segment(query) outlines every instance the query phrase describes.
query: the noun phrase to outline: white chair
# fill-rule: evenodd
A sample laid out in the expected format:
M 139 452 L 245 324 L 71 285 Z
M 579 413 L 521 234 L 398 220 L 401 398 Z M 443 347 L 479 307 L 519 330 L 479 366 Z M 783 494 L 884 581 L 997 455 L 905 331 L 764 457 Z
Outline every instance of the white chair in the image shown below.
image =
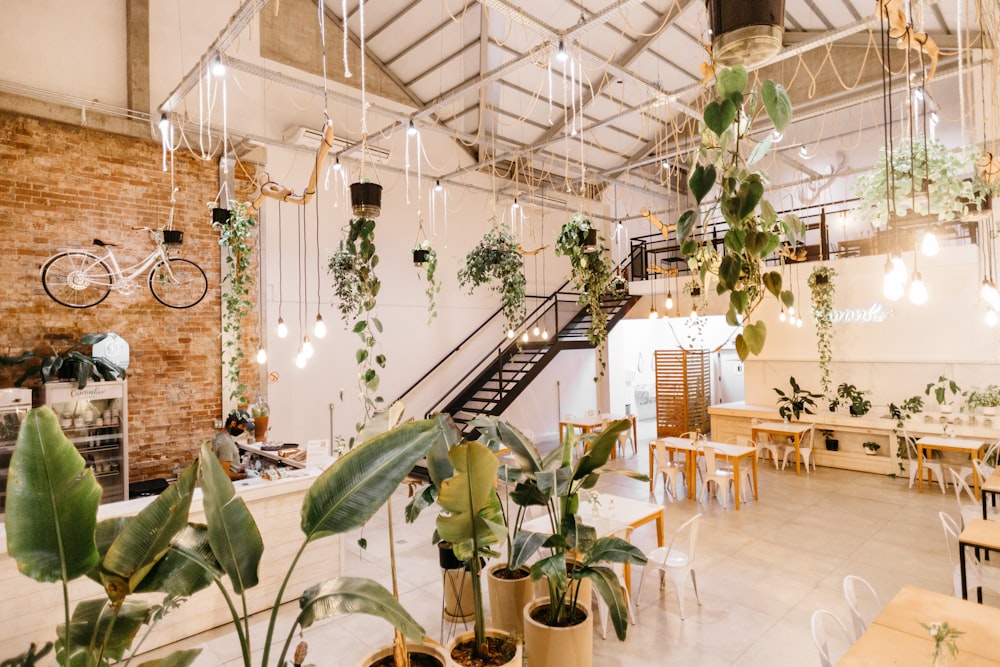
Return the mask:
M 665 443 L 654 440 L 654 468 L 653 477 L 654 481 L 658 476 L 663 475 L 664 496 L 672 501 L 683 498 L 679 492 L 678 477 L 684 477 L 686 487 L 689 482 L 686 478 L 686 464 L 670 460 Z
M 637 445 L 632 437 L 632 432 L 631 428 L 629 428 L 619 433 L 616 446 L 620 449 L 622 458 L 626 457 L 626 443 L 631 441 L 633 449 L 633 454 L 637 454 Z
M 585 412 L 586 416 L 598 416 L 600 415 L 600 411 L 596 409 L 590 409 Z
M 850 611 L 855 640 L 859 639 L 881 609 L 882 606 L 877 594 L 870 584 L 864 579 L 855 575 L 846 575 L 843 581 L 844 595 Z M 859 598 L 857 592 L 860 587 L 863 597 Z
M 759 433 L 755 445 L 758 448 L 758 457 L 763 453 L 769 453 L 777 471 L 779 468 L 779 464 L 778 447 L 777 443 L 773 442 L 769 433 Z M 753 418 L 751 421 L 752 427 L 765 422 L 765 420 L 758 418 Z
M 972 490 L 965 481 L 963 477 L 953 469 L 949 468 L 948 471 L 951 477 L 959 512 L 961 519 L 960 527 L 963 528 L 970 522 L 982 518 L 982 509 L 981 504 L 976 498 Z M 968 496 L 969 502 L 963 502 L 963 495 Z
M 813 640 L 819 654 L 821 667 L 833 667 L 852 644 L 851 636 L 847 628 L 837 615 L 827 610 L 820 609 L 814 612 L 811 618 L 811 628 Z M 826 626 L 831 626 L 840 630 L 834 630 L 837 635 L 836 639 L 838 648 L 832 652 L 828 641 L 834 637 L 829 636 L 826 630 Z
M 993 474 L 994 470 L 988 464 L 981 460 L 973 458 L 972 461 L 973 466 L 976 470 L 979 476 L 981 484 Z M 988 506 L 988 513 L 997 513 L 995 498 L 991 496 L 992 501 Z M 987 518 L 990 518 L 988 514 Z M 980 518 L 982 518 L 980 513 Z
M 624 566 L 620 563 L 612 563 L 611 567 L 618 577 L 620 587 L 621 587 L 626 605 L 629 622 L 634 625 L 636 624 L 635 616 L 629 591 L 624 582 Z M 610 611 L 603 598 L 594 586 L 592 596 L 597 599 L 601 634 L 602 639 L 607 639 L 607 628 L 610 617 Z M 631 535 L 634 527 L 629 526 L 611 534 L 612 537 L 619 537 L 627 542 L 631 542 Z
M 984 568 L 975 556 L 974 548 L 966 545 L 966 568 L 967 590 L 970 592 L 978 588 L 986 588 L 1000 595 L 1000 572 L 995 567 Z M 957 521 L 945 512 L 938 512 L 945 535 L 946 548 L 951 568 L 954 596 L 962 599 L 961 568 L 958 559 L 958 537 L 961 531 Z
M 717 497 L 724 509 L 728 509 L 728 497 L 729 489 L 734 486 L 734 477 L 732 469 L 720 468 L 717 463 L 715 449 L 706 445 L 698 450 L 700 456 L 698 463 L 702 479 L 699 494 L 699 500 L 704 502 L 706 497 L 709 497 L 710 485 L 715 484 Z
M 814 472 L 816 468 L 815 461 L 813 455 L 813 444 L 815 429 L 815 424 L 806 432 L 800 434 L 799 453 L 807 473 L 810 471 L 810 462 Z M 788 462 L 789 456 L 794 457 L 796 449 L 794 443 L 788 443 L 784 447 L 781 469 L 784 470 Z
M 741 469 L 742 479 L 739 480 L 740 484 L 740 498 L 741 502 L 754 497 L 753 474 L 752 467 L 745 465 Z M 726 444 L 733 444 L 754 447 L 759 452 L 754 442 L 748 436 L 736 436 L 726 440 Z M 728 463 L 720 467 L 726 469 L 733 470 L 735 475 L 735 468 L 732 464 Z M 746 491 L 750 491 L 749 495 Z
M 909 488 L 912 488 L 917 475 L 918 465 L 918 455 L 916 447 L 916 440 L 907 433 L 904 428 L 903 436 L 909 471 Z M 936 478 L 939 484 L 943 494 L 946 493 L 945 482 L 942 465 L 939 461 L 935 461 L 930 459 L 925 459 L 923 463 L 923 469 L 928 475 L 927 483 L 931 483 L 932 479 Z
M 701 514 L 696 514 L 681 525 L 673 534 L 667 547 L 660 547 L 647 554 L 648 560 L 643 570 L 635 598 L 635 603 L 637 607 L 647 570 L 651 568 L 658 571 L 660 576 L 660 589 L 663 590 L 665 581 L 664 575 L 669 577 L 677 595 L 680 618 L 684 620 L 684 598 L 685 580 L 689 572 L 699 606 L 701 605 L 694 567 L 697 538 Z

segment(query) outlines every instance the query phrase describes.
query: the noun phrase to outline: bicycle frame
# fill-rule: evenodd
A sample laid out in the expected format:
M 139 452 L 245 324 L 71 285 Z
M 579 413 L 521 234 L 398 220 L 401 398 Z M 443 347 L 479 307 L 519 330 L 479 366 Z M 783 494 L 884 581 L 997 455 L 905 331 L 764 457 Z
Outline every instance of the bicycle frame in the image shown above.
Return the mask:
M 103 255 L 79 248 L 67 248 L 60 251 L 82 251 L 95 258 L 95 263 L 101 261 L 107 262 L 111 270 L 110 283 L 91 279 L 91 283 L 115 290 L 119 290 L 152 267 L 162 262 L 168 274 L 171 281 L 176 281 L 171 269 L 166 250 L 163 244 L 156 240 L 155 232 L 149 230 L 157 247 L 148 255 L 137 263 L 121 269 L 113 250 L 108 246 L 102 246 Z

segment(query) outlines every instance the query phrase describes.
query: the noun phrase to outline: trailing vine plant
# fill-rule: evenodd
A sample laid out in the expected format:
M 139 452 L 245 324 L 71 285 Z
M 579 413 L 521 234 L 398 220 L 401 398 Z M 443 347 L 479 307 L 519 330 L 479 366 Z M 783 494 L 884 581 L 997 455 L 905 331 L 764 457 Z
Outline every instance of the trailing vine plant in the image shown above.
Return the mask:
M 834 268 L 824 265 L 820 265 L 815 267 L 808 277 L 808 284 L 811 294 L 812 313 L 816 323 L 817 343 L 819 358 L 821 387 L 823 394 L 829 397 L 831 393 L 830 374 L 830 364 L 832 360 L 833 324 L 833 301 L 835 293 L 833 278 L 837 273 Z
M 376 368 L 385 368 L 386 356 L 376 351 L 377 341 L 375 334 L 383 331 L 383 324 L 374 314 L 380 283 L 375 271 L 379 261 L 375 243 L 375 220 L 366 218 L 352 218 L 347 226 L 346 237 L 328 259 L 328 270 L 332 277 L 337 306 L 345 323 L 353 319 L 352 331 L 359 336 L 362 345 L 354 352 L 358 370 L 359 397 L 362 401 L 365 415 L 363 420 L 355 425 L 358 433 L 379 408 L 384 399 L 378 393 L 380 379 Z
M 501 297 L 503 315 L 508 332 L 516 330 L 526 315 L 525 300 L 526 281 L 523 272 L 523 257 L 517 249 L 518 243 L 507 227 L 495 226 L 484 235 L 479 242 L 465 257 L 465 265 L 457 274 L 460 287 L 468 286 L 470 295 L 474 288 L 486 284 Z
M 252 242 L 257 221 L 250 215 L 246 204 L 230 200 L 230 212 L 225 222 L 212 222 L 220 233 L 219 244 L 226 252 L 227 273 L 223 278 L 222 300 L 224 311 L 222 331 L 224 336 L 223 349 L 223 365 L 231 388 L 230 398 L 241 404 L 248 403 L 247 388 L 241 377 L 241 367 L 244 357 L 241 332 L 243 322 L 254 306 L 251 296 L 255 285 L 255 278 L 252 269 Z
M 604 245 L 604 240 L 596 226 L 581 213 L 577 212 L 562 228 L 556 242 L 555 253 L 570 257 L 572 285 L 580 292 L 579 302 L 587 311 L 590 316 L 590 325 L 587 332 L 589 341 L 596 347 L 602 377 L 606 364 L 603 355 L 602 347 L 607 337 L 607 314 L 602 307 L 603 296 L 611 290 L 613 277 L 611 263 Z
M 441 282 L 435 277 L 438 263 L 438 255 L 428 240 L 424 239 L 415 245 L 411 252 L 414 252 L 414 262 L 418 269 L 418 275 L 422 267 L 427 284 L 425 291 L 428 303 L 428 315 L 427 324 L 430 325 L 433 319 L 437 317 L 436 304 L 436 297 L 441 289 Z M 423 252 L 423 263 L 417 263 L 417 252 Z
M 698 279 L 692 279 L 685 282 L 681 291 L 691 299 L 692 313 L 698 314 L 685 318 L 685 325 L 689 350 L 705 349 L 704 338 L 706 320 L 704 316 L 708 307 L 708 298 Z
M 769 291 L 788 307 L 794 303 L 792 291 L 782 289 L 782 277 L 780 271 L 768 270 L 763 260 L 779 249 L 783 241 L 789 245 L 784 252 L 789 252 L 804 236 L 804 226 L 797 216 L 789 214 L 779 218 L 774 208 L 764 197 L 767 175 L 761 170 L 750 169 L 766 155 L 772 143 L 772 134 L 754 144 L 749 136 L 750 129 L 761 112 L 765 112 L 777 131 L 782 132 L 791 120 L 792 106 L 784 88 L 770 80 L 764 81 L 759 92 L 754 89 L 747 91 L 748 75 L 742 66 L 719 70 L 715 84 L 716 99 L 704 108 L 698 162 L 691 168 L 688 184 L 697 206 L 682 213 L 676 225 L 683 255 L 696 260 L 694 270 L 705 287 L 709 274 L 718 279 L 717 293 L 728 294 L 730 301 L 726 319 L 731 326 L 743 325 L 743 330 L 734 340 L 740 359 L 762 352 L 766 337 L 766 327 L 762 319 L 751 324 L 750 317 Z M 706 223 L 720 215 L 728 227 L 724 239 L 724 252 L 715 248 L 704 227 Z M 702 211 L 707 195 L 718 186 L 718 200 Z

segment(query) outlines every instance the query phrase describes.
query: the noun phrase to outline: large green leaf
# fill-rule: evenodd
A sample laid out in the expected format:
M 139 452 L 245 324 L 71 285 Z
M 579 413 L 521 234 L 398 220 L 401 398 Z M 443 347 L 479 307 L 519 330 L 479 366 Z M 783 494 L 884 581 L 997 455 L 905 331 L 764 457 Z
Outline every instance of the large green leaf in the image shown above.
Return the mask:
M 513 547 L 509 556 L 509 567 L 515 570 L 527 564 L 530 559 L 544 543 L 547 537 L 545 534 L 525 531 L 519 531 L 515 536 L 513 543 Z
M 769 271 L 762 276 L 762 282 L 765 288 L 776 297 L 780 297 L 782 285 L 782 276 L 780 272 L 774 271 Z
M 167 551 L 174 536 L 186 526 L 190 505 L 198 475 L 198 465 L 195 461 L 183 472 L 177 482 L 171 485 L 151 503 L 144 508 L 127 524 L 111 545 L 102 562 L 102 567 L 105 572 L 105 588 L 110 598 L 114 600 L 135 590 L 152 567 Z
M 720 262 L 718 273 L 720 284 L 731 290 L 736 288 L 736 285 L 740 279 L 742 263 L 739 257 L 733 254 L 726 254 Z
M 136 589 L 135 593 L 161 592 L 180 597 L 188 597 L 212 584 L 214 579 L 222 576 L 223 571 L 210 545 L 207 526 L 203 524 L 189 524 L 174 537 L 170 548 L 149 572 Z
M 439 535 L 442 539 L 451 543 L 456 556 L 459 560 L 468 561 L 475 557 L 484 547 L 504 541 L 508 535 L 495 487 L 498 462 L 496 455 L 484 444 L 477 442 L 469 442 L 453 447 L 448 454 L 454 469 L 454 475 L 441 484 L 438 503 L 448 514 L 439 516 L 436 524 Z
M 761 256 L 769 241 L 770 233 L 751 229 L 746 232 L 745 241 L 745 246 L 748 253 L 753 256 Z
M 628 612 L 621 582 L 617 574 L 609 567 L 590 567 L 583 571 L 583 576 L 590 579 L 595 589 L 607 606 L 617 638 L 622 642 L 626 639 L 628 619 Z
M 595 437 L 591 441 L 590 447 L 586 454 L 579 458 L 571 479 L 576 480 L 582 479 L 602 466 L 606 463 L 617 442 L 618 435 L 631 428 L 631 420 L 623 419 L 612 422 Z
M 759 355 L 763 348 L 766 337 L 766 326 L 763 320 L 760 320 L 753 324 L 744 324 L 743 336 L 747 346 L 748 351 L 755 355 Z
M 748 82 L 748 73 L 744 67 L 738 65 L 733 67 L 720 70 L 716 75 L 716 93 L 720 98 L 732 100 L 742 95 Z
M 749 350 L 743 334 L 741 333 L 736 336 L 734 343 L 740 360 L 745 361 L 749 355 Z
M 377 436 L 385 433 L 391 429 L 397 426 L 405 409 L 404 403 L 397 401 L 385 409 L 378 412 L 368 420 L 364 427 L 356 436 L 356 442 L 363 443 Z
M 767 153 L 771 147 L 773 139 L 773 134 L 768 134 L 764 140 L 757 143 L 752 150 L 747 160 L 747 165 L 750 166 L 755 164 L 761 160 Z
M 101 494 L 101 488 L 73 444 L 63 435 L 54 412 L 48 406 L 29 411 L 22 425 L 11 460 L 7 481 L 6 524 L 7 546 L 9 554 L 16 560 L 21 573 L 41 582 L 68 581 L 86 574 L 99 560 L 95 539 L 96 516 Z
M 696 214 L 694 210 L 688 209 L 680 217 L 677 223 L 676 233 L 679 241 L 682 245 L 690 241 L 690 237 L 696 221 Z
M 202 446 L 201 452 L 204 507 L 208 529 L 208 538 L 212 551 L 229 578 L 235 592 L 241 594 L 258 583 L 258 570 L 264 547 L 259 530 L 244 500 L 236 494 L 232 482 L 213 453 L 211 444 L 206 442 Z
M 733 290 L 730 294 L 730 301 L 731 309 L 736 313 L 742 313 L 747 310 L 749 303 L 749 296 L 745 290 Z
M 124 601 L 116 616 L 106 599 L 92 599 L 80 602 L 73 611 L 68 636 L 64 624 L 58 627 L 57 655 L 62 664 L 67 646 L 74 665 L 97 665 L 96 658 L 102 651 L 105 658 L 111 660 L 120 660 L 131 645 L 139 630 L 149 617 L 150 605 L 144 601 L 128 600 Z
M 299 601 L 301 610 L 297 620 L 303 628 L 308 627 L 316 621 L 340 615 L 363 613 L 382 618 L 401 631 L 406 637 L 415 642 L 420 642 L 424 634 L 424 630 L 390 593 L 380 584 L 369 579 L 350 577 L 338 577 L 320 583 L 304 591 Z
M 187 667 L 192 664 L 201 652 L 201 648 L 178 651 L 174 652 L 164 658 L 141 663 L 137 667 Z
M 752 213 L 761 199 L 764 193 L 764 186 L 758 178 L 750 177 L 750 179 L 743 183 L 739 190 L 738 195 L 739 205 L 738 212 L 738 216 L 741 221 Z
M 732 125 L 736 117 L 738 109 L 736 105 L 730 100 L 726 99 L 721 101 L 715 101 L 711 102 L 706 106 L 703 114 L 705 125 L 717 135 L 721 135 L 724 131 Z
M 780 84 L 776 84 L 771 80 L 766 80 L 762 86 L 761 92 L 765 109 L 775 128 L 779 132 L 783 132 L 791 120 L 792 112 L 792 106 L 786 90 Z
M 715 184 L 716 178 L 716 171 L 714 166 L 710 164 L 705 166 L 697 164 L 691 172 L 689 178 L 689 187 L 696 200 L 699 205 Z
M 437 420 L 428 419 L 404 424 L 355 447 L 329 467 L 310 487 L 303 502 L 301 513 L 301 528 L 309 541 L 354 529 L 366 522 L 387 500 L 418 461 L 425 456 L 436 438 L 440 437 L 442 428 Z

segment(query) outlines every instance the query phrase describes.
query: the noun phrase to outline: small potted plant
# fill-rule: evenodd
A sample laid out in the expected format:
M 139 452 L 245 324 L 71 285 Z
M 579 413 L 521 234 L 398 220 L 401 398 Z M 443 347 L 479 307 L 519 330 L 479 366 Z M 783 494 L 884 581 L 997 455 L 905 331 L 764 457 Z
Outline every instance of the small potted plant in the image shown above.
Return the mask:
M 862 444 L 866 455 L 872 456 L 876 455 L 880 448 L 879 444 L 872 441 L 867 441 Z
M 51 354 L 37 357 L 32 352 L 26 352 L 17 357 L 0 357 L 0 365 L 16 365 L 37 358 L 39 363 L 27 367 L 23 374 L 14 382 L 14 387 L 19 387 L 34 376 L 38 376 L 43 383 L 65 380 L 76 381 L 78 389 L 83 389 L 90 380 L 117 380 L 126 378 L 125 369 L 102 357 L 95 357 L 80 351 L 80 347 L 91 346 L 104 340 L 108 334 L 87 334 L 81 337 L 80 342 L 60 352 L 50 345 Z
M 459 286 L 468 287 L 471 293 L 473 289 L 484 284 L 489 286 L 491 290 L 500 295 L 508 336 L 513 338 L 514 331 L 521 323 L 525 316 L 525 292 L 526 282 L 523 272 L 523 257 L 518 251 L 518 244 L 516 239 L 507 227 L 495 226 L 484 235 L 476 246 L 465 256 L 465 265 L 458 273 Z
M 849 404 L 850 415 L 854 417 L 862 416 L 868 413 L 871 408 L 871 401 L 865 397 L 868 392 L 860 390 L 853 384 L 845 383 L 841 383 L 837 389 L 838 404 L 840 399 Z
M 955 381 L 950 379 L 943 375 L 940 375 L 937 381 L 928 383 L 925 389 L 925 395 L 929 396 L 933 395 L 939 406 L 939 411 L 943 414 L 948 414 L 952 412 L 952 403 L 955 397 L 962 395 L 962 391 Z
M 835 436 L 834 430 L 824 429 L 820 429 L 820 433 L 824 436 L 825 446 L 828 451 L 839 451 L 839 440 Z
M 992 384 L 982 388 L 973 388 L 968 394 L 966 402 L 969 407 L 970 411 L 974 412 L 977 407 L 983 407 L 983 415 L 990 417 L 995 416 L 997 407 L 1000 406 L 1000 388 L 996 385 Z
M 438 255 L 428 240 L 424 239 L 416 244 L 411 250 L 414 264 L 418 270 L 422 268 L 427 282 L 425 292 L 428 302 L 428 325 L 437 316 L 436 309 L 436 297 L 441 289 L 441 282 L 435 277 L 438 263 Z
M 896 420 L 896 425 L 899 430 L 905 427 L 905 420 L 911 418 L 913 414 L 920 412 L 923 408 L 923 399 L 918 394 L 904 400 L 898 406 L 894 403 L 890 403 L 888 407 L 889 411 L 889 417 Z
M 359 218 L 365 218 L 372 219 L 376 218 L 380 215 L 381 205 L 382 186 L 364 179 L 360 182 L 350 184 L 350 192 L 353 215 Z
M 789 378 L 791 389 L 788 393 L 778 388 L 773 388 L 778 396 L 777 402 L 779 415 L 787 422 L 793 419 L 798 420 L 801 414 L 814 414 L 815 400 L 821 398 L 821 395 L 801 388 L 793 376 Z

